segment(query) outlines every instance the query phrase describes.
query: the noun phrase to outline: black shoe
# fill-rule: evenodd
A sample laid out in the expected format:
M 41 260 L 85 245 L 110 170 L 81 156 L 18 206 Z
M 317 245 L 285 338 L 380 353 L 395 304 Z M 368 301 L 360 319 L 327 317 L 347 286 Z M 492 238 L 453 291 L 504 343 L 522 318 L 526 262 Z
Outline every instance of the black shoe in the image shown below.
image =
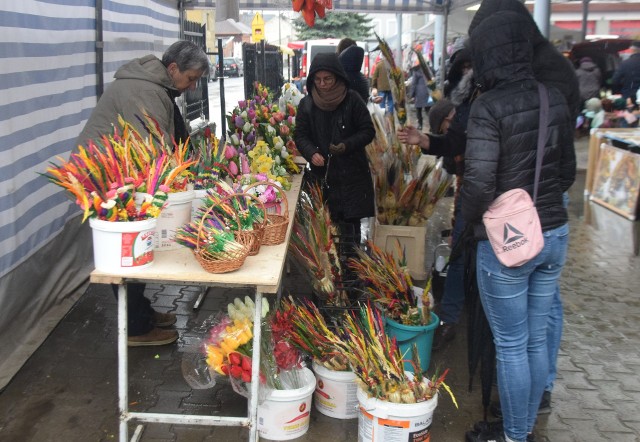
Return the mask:
M 552 392 L 544 390 L 542 398 L 538 411 L 538 415 L 543 414 L 547 414 L 551 413 L 551 393 Z
M 501 420 L 491 422 L 487 421 L 480 421 L 474 424 L 473 431 L 478 433 L 487 432 L 503 432 L 503 423 L 502 419 Z
M 495 431 L 489 430 L 479 432 L 474 430 L 465 432 L 465 442 L 505 442 L 505 438 L 504 433 L 502 429 Z M 482 423 L 479 422 L 474 425 L 474 427 Z
M 456 324 L 450 323 L 441 323 L 436 329 L 433 340 L 432 351 L 436 351 L 442 348 L 449 342 L 455 338 L 456 334 Z

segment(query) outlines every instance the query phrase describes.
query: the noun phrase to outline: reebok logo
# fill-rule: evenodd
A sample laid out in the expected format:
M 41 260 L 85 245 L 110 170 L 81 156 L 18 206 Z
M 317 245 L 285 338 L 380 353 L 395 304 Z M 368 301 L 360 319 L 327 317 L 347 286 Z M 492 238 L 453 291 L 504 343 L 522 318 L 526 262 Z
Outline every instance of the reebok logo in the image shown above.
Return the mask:
M 524 234 L 514 227 L 508 223 L 504 223 L 503 244 L 503 252 L 507 252 L 514 249 L 522 246 L 528 243 L 528 239 L 524 235 Z
M 508 223 L 504 223 L 503 240 L 503 244 L 505 245 L 510 243 L 521 239 L 524 237 L 523 233 L 518 230 L 514 227 Z

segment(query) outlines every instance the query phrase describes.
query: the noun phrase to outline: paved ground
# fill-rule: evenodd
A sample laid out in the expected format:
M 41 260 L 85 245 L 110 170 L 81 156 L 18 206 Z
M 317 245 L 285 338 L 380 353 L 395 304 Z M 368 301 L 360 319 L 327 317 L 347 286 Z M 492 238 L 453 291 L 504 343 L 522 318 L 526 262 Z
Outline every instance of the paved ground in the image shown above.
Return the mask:
M 639 233 L 638 223 L 631 223 L 603 208 L 583 201 L 584 169 L 571 192 L 571 238 L 569 258 L 561 283 L 565 309 L 564 333 L 558 365 L 559 377 L 552 399 L 553 412 L 539 419 L 536 429 L 537 440 L 559 442 L 640 441 L 640 298 L 640 258 L 636 255 Z M 22 442 L 62 441 L 67 442 L 110 441 L 118 438 L 116 335 L 116 303 L 108 287 L 92 284 L 85 294 L 0 394 L 0 440 Z M 131 409 L 140 411 L 203 414 L 242 415 L 246 410 L 246 401 L 224 385 L 198 390 L 191 389 L 182 376 L 181 363 L 188 358 L 189 331 L 236 297 L 245 295 L 241 290 L 214 290 L 196 312 L 193 308 L 199 290 L 194 287 L 150 285 L 147 292 L 157 310 L 175 312 L 178 316 L 177 328 L 183 338 L 179 344 L 154 348 L 134 348 L 129 351 Z M 432 355 L 431 367 L 450 367 L 449 382 L 457 397 L 461 409 L 456 410 L 447 397 L 442 397 L 435 412 L 431 440 L 435 442 L 463 441 L 466 430 L 482 417 L 479 384 L 475 381 L 473 390 L 469 392 L 466 353 L 465 324 L 461 324 L 460 333 L 448 347 Z M 237 441 L 247 439 L 247 429 L 154 424 L 146 426 L 142 441 Z M 298 441 L 357 441 L 357 420 L 337 420 L 312 411 L 309 432 Z M 445 199 L 429 225 L 426 259 L 429 267 L 439 231 L 445 227 L 451 205 L 451 199 Z M 301 275 L 293 265 L 284 282 L 285 294 L 306 295 L 310 291 Z M 586 166 L 586 142 L 583 138 L 577 145 L 581 170 Z

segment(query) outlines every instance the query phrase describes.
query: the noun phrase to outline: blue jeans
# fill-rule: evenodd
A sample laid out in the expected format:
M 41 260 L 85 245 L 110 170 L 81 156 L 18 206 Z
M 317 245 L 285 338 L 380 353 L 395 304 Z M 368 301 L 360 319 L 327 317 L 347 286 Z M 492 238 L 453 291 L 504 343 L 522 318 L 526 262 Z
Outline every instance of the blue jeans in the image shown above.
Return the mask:
M 563 326 L 563 306 L 560 294 L 560 287 L 558 283 L 555 293 L 549 319 L 547 334 L 549 357 L 549 371 L 545 387 L 545 391 L 551 392 L 553 388 L 557 373 L 557 358 L 561 342 Z M 563 208 L 568 208 L 570 202 L 568 192 L 563 192 Z
M 378 91 L 378 95 L 382 96 L 382 100 L 379 104 L 384 110 L 385 108 L 385 113 L 393 113 L 393 99 L 391 91 Z
M 549 370 L 546 381 L 544 390 L 551 392 L 553 388 L 557 373 L 557 360 L 561 339 L 563 327 L 563 306 L 560 294 L 560 289 L 559 284 L 557 284 L 549 316 L 549 321 L 547 327 L 547 338 L 549 365 Z
M 457 323 L 459 319 L 464 303 L 465 290 L 464 283 L 464 252 L 455 259 L 449 262 L 441 304 L 440 316 L 442 323 Z M 454 246 L 464 231 L 465 223 L 461 213 L 461 198 L 457 198 L 454 207 L 454 216 L 455 220 L 452 235 L 452 245 Z
M 508 268 L 498 261 L 488 241 L 479 241 L 477 251 L 477 278 L 481 301 L 494 337 L 497 360 L 498 386 L 504 422 L 505 435 L 517 442 L 524 442 L 528 433 L 532 432 L 540 402 L 549 372 L 549 350 L 547 344 L 547 332 L 550 314 L 560 275 L 566 260 L 568 242 L 569 226 L 566 225 L 544 232 L 544 247 L 538 256 L 520 267 Z

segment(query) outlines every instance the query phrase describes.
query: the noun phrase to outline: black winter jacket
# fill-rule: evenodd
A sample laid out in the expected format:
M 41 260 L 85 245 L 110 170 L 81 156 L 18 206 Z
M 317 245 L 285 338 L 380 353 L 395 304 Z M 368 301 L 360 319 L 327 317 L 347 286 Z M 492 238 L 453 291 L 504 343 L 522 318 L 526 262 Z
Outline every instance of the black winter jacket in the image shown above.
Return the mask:
M 474 75 L 483 92 L 472 104 L 468 124 L 464 179 L 462 191 L 462 210 L 464 219 L 473 226 L 476 239 L 487 239 L 482 216 L 494 199 L 510 189 L 523 188 L 533 195 L 540 103 L 536 81 L 532 68 L 533 48 L 531 42 L 531 26 L 527 19 L 518 14 L 509 11 L 495 13 L 477 26 L 471 36 Z M 553 87 L 548 87 L 549 103 L 548 130 L 536 204 L 543 231 L 558 227 L 566 223 L 568 218 L 563 203 L 563 194 L 574 182 L 576 170 L 572 118 L 562 93 Z
M 369 101 L 369 80 L 361 73 L 361 68 L 364 58 L 364 49 L 356 45 L 347 48 L 338 56 L 349 81 L 349 87 L 357 92 L 361 97 L 365 103 Z
M 328 186 L 328 202 L 331 212 L 342 213 L 345 219 L 361 218 L 374 216 L 375 212 L 374 204 L 373 183 L 365 148 L 375 137 L 375 129 L 366 105 L 357 92 L 349 89 L 345 98 L 335 111 L 330 112 L 320 110 L 314 103 L 309 88 L 309 95 L 303 98 L 299 105 L 296 117 L 295 140 L 297 148 L 309 163 L 310 171 L 315 179 L 322 180 L 326 173 Z M 334 54 L 317 54 L 309 73 L 307 87 L 313 89 L 315 74 L 321 70 L 333 72 L 339 80 L 347 83 L 345 72 Z M 344 143 L 346 148 L 344 154 L 330 156 L 328 147 L 331 143 L 335 144 Z M 318 151 L 325 159 L 325 165 L 329 162 L 327 174 L 327 167 L 316 167 L 311 164 L 311 158 Z
M 478 25 L 485 19 L 499 11 L 510 11 L 521 15 L 533 29 L 531 33 L 531 41 L 533 45 L 533 67 L 535 79 L 543 83 L 548 87 L 553 87 L 559 90 L 564 95 L 574 121 L 582 109 L 582 103 L 577 78 L 572 63 L 555 48 L 540 32 L 531 14 L 520 0 L 483 0 L 470 25 L 468 31 L 470 36 Z
M 612 85 L 614 86 L 614 90 L 620 92 L 624 99 L 631 98 L 633 104 L 636 102 L 636 92 L 640 86 L 640 53 L 636 53 L 631 55 L 628 59 L 621 63 L 612 78 Z

